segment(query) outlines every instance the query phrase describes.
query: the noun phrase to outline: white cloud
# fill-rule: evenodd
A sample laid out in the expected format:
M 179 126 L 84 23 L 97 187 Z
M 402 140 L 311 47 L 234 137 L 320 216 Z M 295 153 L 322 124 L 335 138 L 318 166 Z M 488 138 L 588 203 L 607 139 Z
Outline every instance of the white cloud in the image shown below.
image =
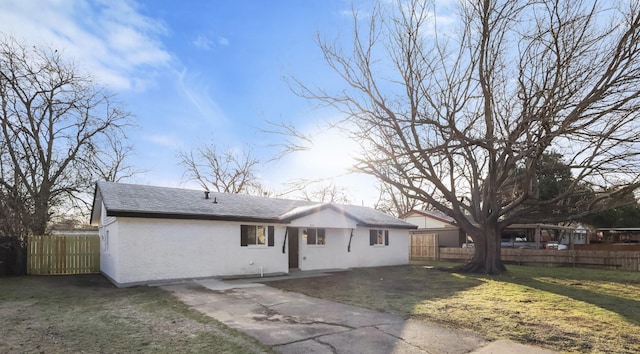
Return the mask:
M 173 149 L 180 147 L 182 145 L 182 141 L 174 135 L 170 134 L 157 134 L 153 135 L 149 135 L 142 138 L 145 140 L 151 142 L 162 147 Z
M 195 47 L 205 50 L 209 50 L 213 49 L 215 45 L 213 41 L 209 38 L 206 36 L 202 35 L 198 35 L 192 42 Z
M 226 117 L 219 105 L 210 96 L 208 87 L 200 81 L 198 81 L 199 75 L 189 75 L 186 69 L 176 73 L 177 79 L 177 89 L 180 95 L 187 100 L 190 106 L 193 107 L 198 114 L 196 119 L 206 119 L 218 123 L 227 121 Z
M 191 43 L 196 47 L 200 49 L 207 50 L 211 50 L 215 48 L 216 44 L 220 46 L 226 46 L 230 44 L 229 38 L 224 37 L 220 37 L 216 40 L 211 39 L 210 36 L 199 34 Z
M 0 4 L 0 31 L 13 36 L 20 41 L 25 41 L 30 44 L 50 46 L 59 50 L 71 59 L 83 70 L 93 75 L 100 83 L 115 89 L 137 90 L 144 89 L 146 81 L 152 79 L 147 75 L 150 69 L 168 65 L 172 59 L 171 55 L 164 49 L 160 37 L 167 32 L 161 23 L 139 14 L 134 2 L 126 0 L 91 2 L 81 0 L 71 1 L 3 0 Z

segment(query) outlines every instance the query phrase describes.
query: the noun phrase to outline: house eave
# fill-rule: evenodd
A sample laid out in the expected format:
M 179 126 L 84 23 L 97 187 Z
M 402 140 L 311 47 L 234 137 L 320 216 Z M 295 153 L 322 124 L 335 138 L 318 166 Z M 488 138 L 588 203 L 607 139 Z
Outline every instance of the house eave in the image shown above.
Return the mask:
M 247 222 L 280 224 L 287 224 L 290 222 L 277 219 L 278 218 L 261 218 L 242 216 L 215 215 L 209 214 L 193 214 L 150 212 L 127 211 L 107 210 L 107 216 L 117 217 L 140 218 L 165 219 L 184 220 L 199 220 L 222 221 Z
M 107 210 L 107 216 L 116 217 L 141 218 L 163 219 L 186 220 L 200 220 L 221 221 L 244 222 L 266 223 L 277 224 L 291 224 L 291 219 L 286 220 L 275 218 L 261 218 L 242 216 L 216 215 L 206 214 L 192 214 L 170 213 L 138 212 L 140 211 L 129 211 Z M 415 225 L 379 224 L 372 224 L 360 222 L 356 224 L 357 227 L 372 228 L 406 229 L 416 229 L 419 227 Z
M 359 227 L 370 228 L 391 229 L 416 229 L 419 227 L 416 225 L 404 225 L 384 224 L 374 224 L 358 223 L 357 226 Z
M 456 226 L 456 221 L 453 219 L 448 219 L 435 215 L 418 210 L 412 210 L 410 211 L 405 213 L 399 216 L 399 218 L 404 220 L 405 219 L 410 216 L 415 215 L 422 217 L 427 217 L 435 220 L 441 222 L 451 225 Z
M 280 220 L 289 223 L 294 220 L 299 219 L 303 217 L 317 213 L 325 209 L 331 210 L 348 218 L 352 220 L 356 223 L 363 223 L 361 220 L 346 211 L 331 204 L 321 204 L 308 209 L 304 211 L 288 215 L 284 217 L 281 216 Z

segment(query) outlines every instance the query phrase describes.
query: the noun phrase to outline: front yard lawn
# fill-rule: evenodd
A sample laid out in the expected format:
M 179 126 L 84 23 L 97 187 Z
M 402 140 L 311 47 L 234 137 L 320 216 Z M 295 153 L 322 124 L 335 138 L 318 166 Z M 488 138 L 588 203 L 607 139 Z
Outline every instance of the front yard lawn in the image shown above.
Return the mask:
M 451 327 L 474 331 L 494 339 L 503 338 L 564 352 L 640 353 L 640 272 L 630 272 L 573 268 L 530 267 L 510 265 L 507 273 L 497 276 L 461 274 L 438 270 L 436 266 L 450 266 L 454 264 L 433 263 L 429 265 L 353 269 L 346 272 L 336 272 L 331 276 L 268 282 L 270 286 L 358 306 L 390 312 L 413 318 L 441 323 Z
M 0 278 L 0 353 L 73 353 L 77 352 L 92 353 L 126 353 L 135 352 L 174 353 L 245 353 L 270 352 L 270 350 L 251 338 L 227 327 L 211 318 L 190 309 L 162 289 L 151 287 L 141 287 L 117 289 L 100 275 L 79 275 L 75 276 L 33 276 Z

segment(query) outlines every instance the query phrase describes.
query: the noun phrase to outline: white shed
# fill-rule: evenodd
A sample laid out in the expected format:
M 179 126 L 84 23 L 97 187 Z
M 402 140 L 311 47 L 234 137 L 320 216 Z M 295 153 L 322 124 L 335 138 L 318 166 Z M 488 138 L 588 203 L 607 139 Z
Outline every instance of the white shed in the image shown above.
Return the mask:
M 98 225 L 101 243 L 101 272 L 118 286 L 127 286 L 179 279 L 284 274 L 293 269 L 312 270 L 409 264 L 409 231 L 415 226 L 371 208 L 349 205 L 342 205 L 180 189 L 105 182 L 97 182 L 91 218 L 91 225 Z

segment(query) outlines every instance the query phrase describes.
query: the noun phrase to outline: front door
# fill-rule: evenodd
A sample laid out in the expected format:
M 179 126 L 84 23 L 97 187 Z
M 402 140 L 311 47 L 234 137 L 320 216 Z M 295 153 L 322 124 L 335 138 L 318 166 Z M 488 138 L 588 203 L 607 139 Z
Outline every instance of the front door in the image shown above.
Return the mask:
M 299 253 L 299 241 L 298 228 L 287 228 L 288 240 L 289 267 L 290 268 L 299 268 L 299 259 L 298 261 Z

